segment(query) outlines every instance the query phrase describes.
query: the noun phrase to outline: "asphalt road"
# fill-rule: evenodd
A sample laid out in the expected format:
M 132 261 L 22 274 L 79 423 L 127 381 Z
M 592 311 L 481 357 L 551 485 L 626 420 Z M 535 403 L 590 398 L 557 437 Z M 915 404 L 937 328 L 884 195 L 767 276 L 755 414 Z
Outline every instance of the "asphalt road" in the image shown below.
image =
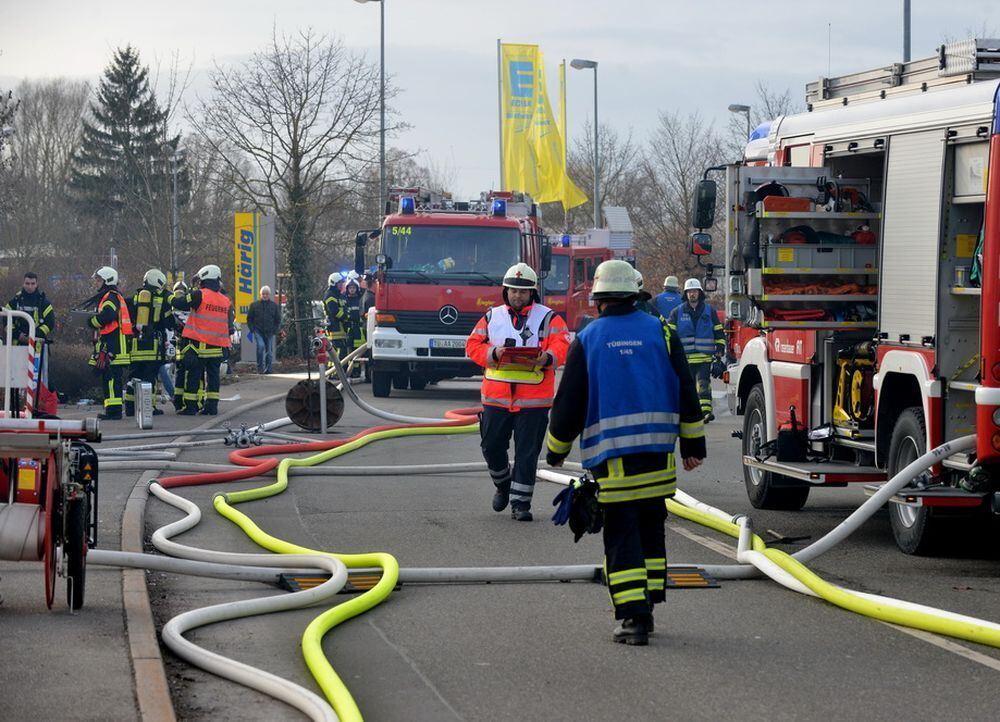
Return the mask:
M 657 612 L 657 633 L 648 648 L 627 648 L 610 642 L 613 621 L 606 589 L 593 583 L 405 586 L 381 606 L 329 633 L 323 646 L 369 720 L 499 720 L 712 719 L 735 716 L 751 719 L 996 719 L 991 689 L 1000 681 L 1000 651 L 928 635 L 919 637 L 779 588 L 769 581 L 724 581 L 719 589 L 672 591 Z M 575 545 L 568 530 L 547 522 L 556 486 L 538 483 L 535 523 L 523 524 L 490 510 L 491 485 L 485 474 L 411 475 L 404 472 L 388 477 L 294 477 L 284 495 L 240 506 L 271 534 L 313 548 L 344 552 L 389 551 L 406 567 L 601 563 L 601 539 L 589 536 Z M 131 718 L 136 710 L 123 681 L 129 665 L 121 633 L 120 593 L 109 570 L 91 575 L 86 610 L 76 617 L 44 611 L 41 594 L 24 594 L 17 575 L 31 576 L 29 567 L 0 566 L 5 604 L 0 607 L 1 718 Z M 847 541 L 810 565 L 830 582 L 995 620 L 1000 581 L 997 555 L 909 557 L 897 552 L 883 512 Z M 751 512 L 757 529 L 816 539 L 843 518 L 865 498 L 859 488 L 815 490 L 803 512 L 758 512 L 747 503 L 739 465 L 739 443 L 729 436 L 740 420 L 725 415 L 708 427 L 710 456 L 703 467 L 680 478 L 688 493 L 729 512 Z M 301 633 L 318 609 L 212 626 L 191 635 L 195 642 L 316 689 L 298 652 Z M 164 651 L 176 711 L 180 719 L 295 719 L 298 713 L 278 702 L 189 667 Z M 263 586 L 149 573 L 150 591 L 158 624 L 189 608 L 268 593 Z M 381 441 L 351 454 L 342 463 L 412 464 L 479 460 L 477 437 Z M 671 517 L 667 534 L 669 562 L 727 563 L 733 549 L 731 539 Z M 404 413 L 430 415 L 477 402 L 475 383 L 446 382 L 421 392 L 397 392 L 377 405 Z M 210 500 L 220 487 L 194 487 L 180 492 L 201 505 L 206 520 L 179 540 L 213 549 L 258 551 L 241 532 L 212 511 Z M 108 545 L 113 538 L 114 512 L 131 486 L 123 473 L 121 482 L 101 480 Z M 380 422 L 350 405 L 336 432 L 342 437 Z M 152 499 L 147 510 L 147 532 L 178 517 L 176 512 Z M 184 460 L 221 462 L 225 456 L 219 447 L 187 450 Z M 64 692 L 75 673 L 71 659 L 86 659 L 87 682 Z M 283 415 L 280 403 L 251 412 L 245 420 L 255 422 Z M 266 395 L 292 383 L 273 378 L 242 395 Z M 100 664 L 105 686 L 88 682 Z M 157 417 L 164 429 L 184 419 Z M 44 687 L 32 682 L 40 673 L 53 680 Z M 259 486 L 260 481 L 227 485 L 231 489 Z M 780 547 L 793 552 L 808 541 Z M 370 387 L 357 387 L 371 400 Z

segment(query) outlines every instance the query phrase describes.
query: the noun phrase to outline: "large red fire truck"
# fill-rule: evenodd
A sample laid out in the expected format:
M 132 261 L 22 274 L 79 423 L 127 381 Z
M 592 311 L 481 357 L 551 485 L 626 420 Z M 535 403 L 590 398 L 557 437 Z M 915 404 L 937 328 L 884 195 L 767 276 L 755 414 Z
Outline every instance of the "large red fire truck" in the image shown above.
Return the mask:
M 870 489 L 944 441 L 975 432 L 976 453 L 951 456 L 912 482 L 888 505 L 892 531 L 899 547 L 907 553 L 925 553 L 949 536 L 956 538 L 1000 513 L 1000 91 L 1000 40 L 974 40 L 944 45 L 934 57 L 808 84 L 808 112 L 773 119 L 765 138 L 748 144 L 745 161 L 725 168 L 725 271 L 723 279 L 731 356 L 726 380 L 731 411 L 743 415 L 742 442 L 745 485 L 752 504 L 757 508 L 800 509 L 814 486 L 866 483 Z M 695 203 L 696 226 L 707 228 L 714 213 L 714 181 L 704 180 Z M 696 246 L 711 238 L 695 233 Z
M 502 275 L 511 265 L 523 261 L 544 276 L 551 264 L 551 250 L 540 226 L 536 206 L 526 194 L 511 192 L 485 192 L 478 201 L 462 202 L 418 188 L 390 190 L 390 203 L 398 202 L 398 210 L 386 216 L 378 232 L 358 234 L 359 262 L 365 238 L 379 237 L 374 307 L 368 311 L 368 337 L 371 350 L 370 370 L 374 396 L 389 397 L 392 388 L 419 390 L 441 379 L 479 375 L 482 370 L 465 356 L 464 347 L 467 336 L 487 309 L 502 303 Z

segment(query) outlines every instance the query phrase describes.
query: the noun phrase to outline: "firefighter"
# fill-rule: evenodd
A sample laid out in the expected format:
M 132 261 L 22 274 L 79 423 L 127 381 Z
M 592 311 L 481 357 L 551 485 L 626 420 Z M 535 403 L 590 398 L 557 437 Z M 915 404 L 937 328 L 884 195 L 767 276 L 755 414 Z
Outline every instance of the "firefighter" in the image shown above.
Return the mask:
M 673 309 L 681 304 L 684 299 L 679 287 L 679 281 L 676 275 L 669 275 L 664 279 L 663 286 L 663 292 L 657 295 L 653 301 L 659 313 L 664 319 L 668 319 Z
M 343 301 L 345 313 L 346 343 L 345 352 L 349 353 L 363 345 L 366 341 L 365 324 L 361 307 L 362 297 L 360 286 L 356 278 L 350 278 L 345 285 Z M 360 366 L 356 365 L 351 373 L 360 374 Z
M 229 348 L 235 328 L 230 312 L 231 300 L 221 292 L 221 270 L 217 265 L 211 264 L 201 268 L 196 276 L 200 287 L 190 291 L 182 297 L 174 296 L 173 307 L 190 312 L 181 335 L 188 342 L 183 354 L 183 363 L 186 368 L 186 374 L 181 415 L 194 415 L 198 413 L 199 391 L 203 375 L 205 380 L 204 404 L 201 413 L 205 415 L 218 415 L 220 372 L 224 349 Z
M 149 269 L 144 276 L 143 284 L 133 295 L 129 303 L 129 309 L 133 320 L 134 334 L 131 340 L 130 353 L 130 381 L 126 387 L 124 399 L 124 411 L 126 416 L 132 416 L 135 411 L 135 383 L 148 382 L 154 390 L 160 369 L 166 361 L 166 331 L 173 326 L 169 293 L 165 290 L 166 276 L 158 269 Z M 153 414 L 160 415 L 164 412 L 157 408 L 154 401 Z
M 103 401 L 105 412 L 98 417 L 105 420 L 118 420 L 122 419 L 123 387 L 124 372 L 129 363 L 128 340 L 132 333 L 132 323 L 127 303 L 117 287 L 118 273 L 114 268 L 104 266 L 96 270 L 93 276 L 97 302 L 96 309 L 89 322 L 95 330 L 95 350 L 88 363 L 101 374 Z
M 24 273 L 22 288 L 3 308 L 21 311 L 31 315 L 35 324 L 35 352 L 38 359 L 38 366 L 40 370 L 39 381 L 44 384 L 48 384 L 48 360 L 45 348 L 47 339 L 55 328 L 55 317 L 54 310 L 43 291 L 38 288 L 37 274 L 31 271 Z M 24 345 L 27 341 L 28 325 L 23 319 L 14 318 L 12 335 L 13 345 Z
M 685 471 L 697 467 L 706 455 L 703 423 L 697 394 L 682 347 L 662 319 L 641 312 L 635 305 L 639 290 L 630 266 L 622 260 L 604 261 L 596 270 L 591 297 L 597 304 L 599 317 L 578 334 L 570 349 L 555 401 L 547 441 L 547 464 L 561 466 L 578 435 L 583 465 L 598 483 L 597 499 L 604 513 L 605 572 L 618 626 L 612 635 L 615 642 L 645 646 L 653 629 L 652 606 L 665 600 L 666 560 L 664 529 L 666 514 L 664 499 L 674 496 L 676 484 L 674 448 L 678 436 Z
M 636 307 L 640 310 L 652 316 L 657 317 L 660 315 L 656 307 L 651 303 L 652 295 L 648 292 L 644 290 L 644 280 L 642 275 L 637 269 L 633 269 L 637 285 L 639 292 L 636 298 L 635 303 Z
M 173 405 L 176 411 L 181 411 L 184 405 L 184 392 L 187 376 L 187 370 L 183 362 L 183 357 L 189 343 L 188 339 L 182 337 L 183 329 L 189 315 L 187 311 L 180 310 L 174 301 L 185 298 L 188 292 L 188 286 L 182 281 L 177 281 L 172 288 L 173 293 L 170 299 L 171 307 L 171 315 L 174 320 L 175 331 L 173 335 L 172 354 L 175 367 Z
M 331 273 L 328 278 L 328 288 L 323 302 L 327 318 L 327 335 L 342 357 L 347 354 L 346 342 L 347 334 L 345 327 L 347 313 L 343 297 L 339 289 L 339 284 L 342 279 L 340 273 Z
M 519 521 L 532 521 L 530 509 L 537 467 L 555 387 L 555 369 L 564 362 L 569 342 L 566 321 L 540 302 L 537 274 L 526 263 L 518 263 L 506 271 L 503 281 L 503 305 L 491 308 L 477 324 L 466 342 L 466 355 L 485 370 L 481 391 L 483 409 L 480 420 L 481 446 L 495 489 L 492 504 L 493 511 L 502 512 L 510 502 L 512 518 Z M 537 354 L 520 366 L 500 365 L 501 355 L 506 348 L 538 348 Z M 508 449 L 513 434 L 515 457 L 513 470 L 509 464 Z
M 668 318 L 668 325 L 683 345 L 692 376 L 696 379 L 699 397 L 705 422 L 714 421 L 711 382 L 711 372 L 713 360 L 723 358 L 726 344 L 723 327 L 715 310 L 705 300 L 705 295 L 699 280 L 691 277 L 684 284 L 685 301 L 671 312 Z

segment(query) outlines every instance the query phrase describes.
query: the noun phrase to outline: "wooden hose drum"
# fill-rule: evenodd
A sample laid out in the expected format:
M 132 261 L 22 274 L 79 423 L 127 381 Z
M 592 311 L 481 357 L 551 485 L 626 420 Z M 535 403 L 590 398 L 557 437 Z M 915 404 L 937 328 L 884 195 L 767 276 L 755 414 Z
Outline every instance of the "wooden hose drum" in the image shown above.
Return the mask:
M 302 380 L 297 383 L 289 390 L 285 400 L 285 410 L 291 421 L 304 430 L 315 431 L 320 431 L 320 397 L 318 380 Z M 345 404 L 341 391 L 334 385 L 328 382 L 326 386 L 326 399 L 327 429 L 331 428 L 336 425 L 343 416 Z

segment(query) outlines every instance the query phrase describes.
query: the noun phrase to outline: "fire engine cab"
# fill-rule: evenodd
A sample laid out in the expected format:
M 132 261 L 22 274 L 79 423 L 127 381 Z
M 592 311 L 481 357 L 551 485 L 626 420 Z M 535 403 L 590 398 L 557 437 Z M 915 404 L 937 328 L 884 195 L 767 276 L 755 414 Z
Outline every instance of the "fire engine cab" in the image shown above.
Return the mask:
M 476 201 L 457 202 L 445 195 L 418 188 L 390 189 L 390 203 L 398 202 L 397 211 L 387 214 L 379 231 L 358 234 L 358 265 L 362 265 L 365 239 L 379 237 L 374 307 L 368 311 L 368 337 L 371 350 L 370 373 L 375 397 L 389 397 L 392 388 L 419 390 L 442 379 L 480 375 L 482 370 L 465 356 L 465 339 L 486 310 L 502 303 L 502 275 L 516 262 L 526 262 L 544 278 L 551 264 L 551 250 L 540 228 L 536 204 L 525 193 L 489 191 Z
M 564 317 L 571 332 L 579 332 L 586 324 L 598 315 L 590 295 L 597 266 L 612 257 L 612 251 L 606 247 L 587 246 L 574 243 L 572 236 L 566 235 L 563 241 L 553 246 L 551 270 L 543 282 L 545 300 L 545 304 Z
M 1000 513 L 1000 125 L 1000 40 L 971 40 L 942 46 L 935 57 L 818 81 L 807 86 L 807 112 L 773 119 L 765 137 L 749 144 L 744 162 L 725 167 L 725 254 L 723 286 L 731 355 L 726 378 L 730 410 L 741 415 L 744 480 L 751 503 L 759 508 L 800 510 L 814 486 L 868 485 L 869 491 L 930 449 L 958 436 L 977 434 L 977 451 L 943 459 L 892 499 L 888 512 L 896 542 L 905 553 L 925 553 L 949 536 L 957 538 Z M 717 185 L 707 178 L 699 187 L 695 203 L 696 226 L 711 226 Z M 699 232 L 695 246 L 711 239 Z

